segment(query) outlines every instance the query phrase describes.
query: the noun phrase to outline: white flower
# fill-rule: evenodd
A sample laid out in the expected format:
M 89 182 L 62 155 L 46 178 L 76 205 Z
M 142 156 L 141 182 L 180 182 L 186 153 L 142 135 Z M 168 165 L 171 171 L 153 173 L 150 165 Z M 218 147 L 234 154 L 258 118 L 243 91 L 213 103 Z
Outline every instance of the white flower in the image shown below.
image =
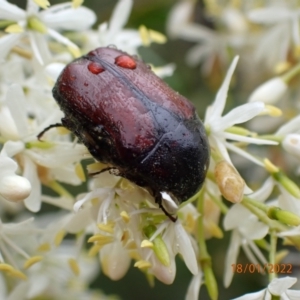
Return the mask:
M 187 293 L 185 297 L 185 300 L 198 300 L 199 298 L 200 288 L 203 282 L 203 275 L 201 271 L 198 274 L 193 276 L 191 281 L 189 285 Z
M 71 2 L 55 5 L 46 10 L 40 11 L 40 7 L 32 0 L 28 0 L 26 12 L 25 11 L 10 3 L 4 0 L 0 0 L 0 20 L 9 20 L 17 22 L 5 29 L 10 33 L 0 38 L 0 44 L 1 54 L 0 58 L 6 57 L 12 47 L 21 43 L 25 36 L 29 39 L 30 45 L 35 57 L 40 64 L 43 64 L 52 58 L 48 48 L 46 35 L 48 35 L 55 40 L 69 47 L 74 51 L 72 52 L 78 51 L 78 47 L 72 42 L 57 31 L 60 30 L 84 30 L 90 27 L 96 21 L 96 17 L 95 13 L 85 7 L 81 7 L 74 9 Z
M 33 218 L 31 218 L 19 223 L 2 223 L 0 218 L 0 264 L 7 264 L 17 271 L 23 268 L 23 264 L 33 255 L 34 255 L 38 245 L 38 234 L 42 233 L 33 225 Z
M 31 185 L 29 181 L 25 178 L 21 176 L 15 174 L 18 167 L 17 163 L 10 158 L 2 155 L 0 155 L 0 200 L 3 196 L 4 199 L 15 202 L 21 201 L 28 197 L 31 191 Z
M 228 132 L 225 130 L 237 124 L 243 123 L 250 120 L 263 111 L 264 111 L 265 107 L 264 103 L 258 102 L 249 103 L 236 107 L 224 116 L 222 114 L 225 107 L 227 95 L 231 78 L 238 61 L 238 57 L 235 57 L 227 73 L 222 85 L 217 94 L 214 103 L 207 109 L 204 122 L 208 135 L 211 147 L 217 149 L 223 158 L 232 164 L 229 156 L 227 150 L 228 149 L 241 155 L 262 166 L 264 164 L 232 143 L 230 143 L 226 140 L 231 140 L 241 142 L 252 143 L 260 145 L 261 144 L 266 144 L 273 145 L 277 143 L 271 141 L 250 137 L 240 135 Z
M 244 16 L 240 10 L 229 7 L 222 8 L 221 15 L 218 15 L 219 19 L 215 18 L 214 21 L 221 21 L 218 25 L 223 29 L 222 33 L 211 29 L 207 26 L 200 25 L 191 21 L 195 12 L 195 3 L 192 1 L 179 1 L 173 8 L 169 16 L 167 24 L 167 30 L 170 36 L 174 38 L 181 38 L 185 40 L 199 43 L 190 49 L 187 54 L 187 63 L 193 66 L 201 62 L 203 74 L 207 75 L 212 71 L 213 67 L 217 62 L 224 66 L 226 65 L 229 59 L 228 50 L 227 52 L 228 47 L 238 49 L 249 43 L 249 36 L 244 35 L 248 29 L 248 25 Z
M 118 189 L 113 187 L 121 180 L 119 177 L 112 176 L 107 172 L 101 174 L 93 181 L 92 192 L 85 195 L 82 199 L 75 203 L 74 210 L 78 213 L 88 208 L 95 224 L 93 231 L 94 235 L 90 241 L 95 241 L 94 249 L 99 253 L 100 260 L 102 267 L 104 273 L 113 280 L 117 280 L 121 278 L 125 275 L 129 268 L 131 259 L 129 255 L 130 245 L 133 241 L 133 234 L 138 226 L 139 215 L 135 213 L 139 212 L 136 206 L 137 203 L 144 200 L 143 191 L 138 188 L 134 188 L 128 182 L 128 189 Z M 89 202 L 93 199 L 98 201 L 96 206 L 91 207 Z M 101 187 L 103 185 L 106 187 Z
M 98 26 L 98 31 L 89 31 L 87 35 L 87 43 L 84 47 L 89 51 L 100 46 L 104 46 L 113 45 L 118 48 L 131 54 L 137 54 L 137 48 L 142 45 L 141 37 L 139 31 L 134 29 L 125 29 L 123 28 L 127 22 L 132 8 L 133 2 L 132 0 L 119 0 L 114 9 L 111 17 L 109 21 L 103 23 Z
M 296 226 L 298 227 L 295 227 L 289 230 L 280 232 L 279 234 L 278 232 L 278 236 L 283 237 L 296 236 L 300 236 L 300 226 Z
M 251 94 L 248 101 L 251 102 L 255 101 L 259 101 L 263 102 L 267 104 L 274 104 L 280 100 L 284 95 L 288 88 L 288 86 L 284 80 L 280 77 L 276 77 L 267 81 L 255 89 Z
M 263 223 L 253 214 L 241 204 L 234 204 L 229 210 L 224 219 L 224 230 L 232 230 L 230 243 L 227 251 L 225 263 L 225 269 L 224 284 L 227 288 L 233 279 L 234 271 L 231 265 L 236 265 L 239 252 L 241 247 L 251 263 L 256 264 L 264 264 L 268 262 L 259 248 L 254 242 L 254 240 L 258 240 L 263 238 L 269 233 L 269 227 Z M 260 189 L 249 195 L 253 199 L 262 202 L 266 200 L 272 192 L 274 185 L 272 178 L 270 176 L 264 183 Z
M 300 157 L 300 134 L 287 134 L 282 142 L 282 145 L 286 151 L 293 155 L 299 159 Z
M 225 266 L 224 286 L 228 287 L 232 280 L 234 273 L 232 266 L 236 264 L 240 248 L 241 246 L 249 260 L 254 264 L 264 264 L 268 262 L 260 250 L 255 243 L 254 240 L 258 240 L 264 238 L 269 231 L 269 227 L 261 222 L 248 210 L 240 204 L 234 204 L 229 210 L 224 219 L 224 230 L 232 230 L 230 243 L 226 253 Z
M 155 208 L 154 199 L 146 191 L 124 179 L 113 176 L 107 172 L 101 174 L 93 182 L 92 191 L 75 203 L 74 210 L 80 213 L 79 207 L 85 209 L 89 207 L 97 226 L 94 227 L 94 235 L 90 238 L 89 242 L 95 242 L 93 249 L 99 253 L 101 265 L 104 273 L 113 280 L 117 280 L 124 276 L 130 265 L 132 253 L 135 253 L 134 257 L 138 258 L 136 265 L 140 268 L 147 267 L 147 271 L 163 282 L 169 284 L 173 282 L 176 272 L 175 256 L 180 253 L 191 272 L 196 275 L 198 271 L 195 246 L 192 238 L 184 229 L 179 219 L 174 223 L 168 219 L 163 222 L 161 221 L 167 218 L 160 209 Z M 183 214 L 179 213 L 183 223 L 188 216 L 187 211 L 195 213 L 195 208 L 191 209 L 191 203 L 187 208 L 183 208 Z M 156 215 L 162 215 L 157 221 L 150 221 Z M 142 246 L 145 240 L 147 240 L 147 246 Z M 92 198 L 94 205 L 91 205 Z
M 65 64 L 59 63 L 50 63 L 52 64 L 48 64 L 45 69 L 46 74 L 50 77 L 49 78 L 53 80 L 53 82 L 55 82 L 63 69 L 65 68 Z
M 300 158 L 300 148 L 299 150 L 300 144 L 299 146 L 300 138 L 300 116 L 297 116 L 286 123 L 279 128 L 275 134 L 277 136 L 282 139 L 282 143 L 281 143 L 284 149 L 298 159 Z
M 16 286 L 15 294 L 23 290 L 22 298 L 26 297 L 29 299 L 35 298 L 41 295 L 56 299 L 75 299 L 76 294 L 80 293 L 95 277 L 99 271 L 99 267 L 94 258 L 89 258 L 82 252 L 79 256 L 76 252 L 76 247 L 71 243 L 62 243 L 59 248 L 51 250 L 43 255 L 41 261 L 31 266 L 28 270 L 28 280 L 20 286 Z M 73 298 L 68 298 L 61 295 L 66 295 L 66 287 L 68 286 L 67 290 L 68 294 L 73 293 Z
M 184 229 L 179 219 L 174 223 L 168 220 L 157 226 L 156 230 L 150 238 L 149 241 L 155 244 L 157 239 L 162 239 L 166 248 L 164 251 L 162 246 L 151 249 L 144 248 L 139 250 L 142 260 L 150 262 L 150 264 L 148 272 L 164 283 L 169 284 L 173 283 L 176 273 L 175 256 L 180 253 L 186 265 L 194 276 L 199 272 L 196 256 L 196 251 L 193 246 L 192 239 Z M 165 250 L 168 258 L 163 259 L 164 252 Z M 138 242 L 140 238 L 146 238 L 137 234 Z
M 287 210 L 294 213 L 298 215 L 300 214 L 300 191 L 297 185 L 292 181 L 283 173 L 278 169 L 275 173 L 275 171 L 267 178 L 262 186 L 257 191 L 250 195 L 251 198 L 261 202 L 265 202 L 271 194 L 276 185 L 279 190 L 279 194 L 277 198 L 279 207 L 284 210 Z M 267 160 L 266 164 L 267 170 L 269 166 L 269 163 Z
M 76 165 L 87 153 L 86 147 L 78 144 L 74 146 L 72 142 L 64 141 L 60 142 L 56 141 L 52 143 L 38 142 L 36 137 L 38 133 L 50 123 L 53 118 L 58 118 L 61 114 L 55 106 L 48 120 L 44 120 L 45 123 L 38 126 L 29 119 L 27 113 L 26 100 L 23 92 L 20 86 L 15 84 L 10 86 L 7 92 L 7 98 L 5 104 L 7 104 L 7 109 L 0 111 L 0 117 L 4 112 L 7 117 L 4 119 L 0 118 L 0 129 L 8 125 L 3 123 L 9 119 L 12 131 L 6 130 L 4 138 L 8 140 L 3 146 L 0 154 L 10 157 L 18 158 L 22 163 L 23 176 L 27 178 L 31 184 L 32 188 L 31 194 L 24 200 L 26 207 L 32 211 L 39 211 L 41 204 L 41 181 L 45 184 L 50 183 L 56 180 L 73 184 L 80 184 L 81 180 L 76 174 L 75 169 Z
M 138 47 L 142 45 L 142 41 L 139 33 L 137 30 L 123 29 L 124 26 L 127 22 L 132 8 L 133 0 L 120 0 L 115 7 L 110 20 L 109 23 L 104 23 L 100 24 L 98 29 L 100 45 L 105 46 L 109 44 L 112 44 L 119 48 L 132 53 L 136 53 Z
M 299 299 L 300 295 L 300 291 L 293 290 L 289 290 L 289 288 L 293 286 L 297 281 L 297 278 L 286 276 L 288 277 L 278 278 L 274 278 L 269 284 L 267 288 L 260 291 L 245 295 L 234 299 L 235 300 L 271 300 L 272 296 L 279 297 L 278 299 L 283 300 L 295 300 Z
M 263 8 L 253 10 L 248 13 L 249 20 L 255 23 L 269 26 L 269 29 L 265 32 L 257 43 L 257 48 L 255 54 L 256 60 L 266 65 L 273 70 L 277 63 L 287 61 L 291 45 L 292 43 L 294 47 L 300 46 L 299 26 L 298 21 L 299 23 L 300 10 L 292 5 L 291 2 L 286 2 L 276 3 L 275 3 Z M 278 41 L 280 41 L 280 45 L 278 47 Z

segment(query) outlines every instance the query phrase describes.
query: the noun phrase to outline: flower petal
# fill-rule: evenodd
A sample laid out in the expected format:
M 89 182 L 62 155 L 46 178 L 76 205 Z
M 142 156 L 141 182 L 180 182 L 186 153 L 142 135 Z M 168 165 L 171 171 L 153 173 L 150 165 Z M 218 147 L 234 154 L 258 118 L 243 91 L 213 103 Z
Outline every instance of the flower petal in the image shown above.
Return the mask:
M 122 278 L 126 273 L 129 269 L 131 260 L 128 253 L 127 249 L 124 249 L 121 242 L 117 241 L 110 244 L 106 245 L 101 249 L 100 254 L 100 259 L 103 273 L 111 279 L 114 280 L 118 280 Z
M 232 151 L 253 162 L 260 166 L 264 166 L 263 162 L 257 159 L 249 153 L 231 143 L 226 142 L 225 145 L 227 149 Z M 248 191 L 246 194 L 247 194 L 250 192 Z
M 268 104 L 274 104 L 279 101 L 283 97 L 285 92 L 287 91 L 288 87 L 287 83 L 280 77 L 275 77 L 265 82 L 261 85 L 256 88 L 251 94 L 249 98 L 248 102 L 252 102 L 259 101 Z
M 23 176 L 29 180 L 31 184 L 32 188 L 31 195 L 24 200 L 25 205 L 30 211 L 35 212 L 39 211 L 41 206 L 41 184 L 38 177 L 37 172 L 36 166 L 28 157 L 24 156 L 24 171 Z
M 288 290 L 286 291 L 287 299 L 290 300 L 296 300 L 300 299 L 300 291 L 298 290 Z
M 180 1 L 175 4 L 171 10 L 169 14 L 166 26 L 166 31 L 167 29 L 168 35 L 172 38 L 174 38 L 178 36 L 178 34 L 184 25 L 189 23 L 190 17 L 193 13 L 194 7 L 194 3 L 187 1 Z
M 76 9 L 72 8 L 72 3 L 70 2 L 51 6 L 51 7 L 40 14 L 43 20 L 47 26 L 53 29 L 62 30 L 82 31 L 87 29 L 91 27 L 96 21 L 96 14 L 91 10 L 85 7 L 81 6 Z
M 248 17 L 252 22 L 256 23 L 267 24 L 271 24 L 280 22 L 287 19 L 291 16 L 291 12 L 290 10 L 286 8 L 281 6 L 276 7 L 274 6 L 275 7 L 270 7 L 259 9 L 253 10 L 248 13 Z
M 285 135 L 289 133 L 294 133 L 299 131 L 300 125 L 300 116 L 298 116 L 294 118 L 293 119 L 286 123 L 277 130 L 276 134 L 279 135 Z
M 268 177 L 268 178 L 259 189 L 250 195 L 248 196 L 251 197 L 251 198 L 261 202 L 265 201 L 270 195 L 272 191 L 274 186 L 274 182 L 272 178 L 270 177 Z
M 23 19 L 25 19 L 26 15 L 25 11 L 21 9 L 17 6 L 6 1 L 1 1 L 0 18 L 0 19 L 17 21 L 17 22 Z
M 212 130 L 216 132 L 225 130 L 225 129 L 230 127 L 236 124 L 244 123 L 244 122 L 248 121 L 259 114 L 259 113 L 263 111 L 265 106 L 263 102 L 255 102 L 253 103 L 247 103 L 237 107 L 231 110 L 229 113 L 222 117 L 221 122 L 219 121 L 215 123 L 211 124 L 212 128 Z
M 1 155 L 0 158 L 0 176 L 3 177 L 9 174 L 13 174 L 17 170 L 18 166 L 16 162 L 12 159 L 3 155 Z
M 243 223 L 246 218 L 247 220 L 250 214 L 249 210 L 246 209 L 243 205 L 239 204 L 234 204 L 229 210 L 224 219 L 223 224 L 225 230 L 231 230 L 235 228 L 239 228 L 239 226 Z
M 45 69 L 46 74 L 53 80 L 54 83 L 56 81 L 59 75 L 64 68 L 65 66 L 65 64 L 61 63 L 50 63 L 52 64 L 48 64 Z
M 205 120 L 204 124 L 210 124 L 214 119 L 218 119 L 221 115 L 224 109 L 227 97 L 227 95 L 231 78 L 236 67 L 239 58 L 237 55 L 232 62 L 220 89 L 219 90 L 216 96 L 216 98 L 211 108 L 210 113 L 207 120 Z
M 261 290 L 261 291 L 256 292 L 243 295 L 243 296 L 236 298 L 232 299 L 235 300 L 271 300 L 271 297 L 266 298 L 266 292 L 265 290 Z
M 249 217 L 238 227 L 237 227 L 243 235 L 244 236 L 248 238 L 246 239 L 257 240 L 261 239 L 265 237 L 269 230 L 269 227 L 263 223 L 253 218 L 249 218 Z
M 202 272 L 199 272 L 197 275 L 193 276 L 191 281 L 189 285 L 187 293 L 185 297 L 185 300 L 198 300 L 199 298 L 200 289 L 202 282 L 203 284 L 202 277 Z
M 176 236 L 177 244 L 179 248 L 179 252 L 182 256 L 185 262 L 185 263 L 193 275 L 195 275 L 199 272 L 196 255 L 189 236 L 188 236 L 186 232 L 183 228 L 181 223 L 178 220 L 175 224 L 175 232 Z
M 7 141 L 4 145 L 1 151 L 1 155 L 12 157 L 19 153 L 20 152 L 24 150 L 24 143 L 23 143 L 20 141 Z
M 53 147 L 49 149 L 33 148 L 29 150 L 26 150 L 27 155 L 38 164 L 48 168 L 59 168 L 63 166 L 66 166 L 75 162 L 79 162 L 84 156 L 87 152 L 86 148 L 81 144 L 76 144 L 74 147 L 72 143 L 64 142 L 57 143 Z
M 299 159 L 300 157 L 300 134 L 287 134 L 282 143 L 282 145 L 287 152 L 293 155 Z
M 227 288 L 230 284 L 232 280 L 234 274 L 234 270 L 232 269 L 232 265 L 236 263 L 239 252 L 240 246 L 242 242 L 238 230 L 234 230 L 231 235 L 230 242 L 226 254 L 225 265 L 224 286 Z
M 23 90 L 21 86 L 17 84 L 12 84 L 8 90 L 7 92 L 6 99 L 6 103 L 14 120 L 16 126 L 18 130 L 18 132 L 21 137 L 27 134 L 27 113 L 25 96 Z
M 5 58 L 8 54 L 13 46 L 15 46 L 20 39 L 22 38 L 23 34 L 24 33 L 16 33 L 12 34 L 7 34 L 1 37 L 0 40 L 0 50 L 1 48 L 0 55 L 0 60 Z
M 244 142 L 249 143 L 260 145 L 278 145 L 278 142 L 269 140 L 262 139 L 250 137 L 245 136 L 241 135 L 233 134 L 234 133 L 225 132 L 224 135 L 225 138 L 228 139 L 240 142 Z
M 70 233 L 71 233 L 75 234 L 85 230 L 90 225 L 93 220 L 92 218 L 92 214 L 90 208 L 86 208 L 88 209 L 83 209 L 79 210 L 76 214 L 72 216 L 65 226 L 65 229 Z
M 45 35 L 44 35 L 40 33 L 31 31 L 32 32 L 28 32 L 30 42 L 32 50 L 33 50 L 34 56 L 41 66 L 42 65 L 43 65 L 49 61 L 51 57 L 51 55 L 48 48 L 48 43 L 47 43 Z
M 277 278 L 273 279 L 271 283 L 269 284 L 268 289 L 272 295 L 277 296 L 279 296 L 286 292 L 286 290 L 290 288 L 292 286 L 297 282 L 297 278 L 286 276 L 288 277 L 281 278 Z
M 133 1 L 131 0 L 120 0 L 115 7 L 110 20 L 109 23 L 109 33 L 108 33 L 110 37 L 114 36 L 116 33 L 120 31 L 127 22 L 128 19 L 132 8 Z
M 175 259 L 171 259 L 171 263 L 170 266 L 167 267 L 161 264 L 158 260 L 155 255 L 152 255 L 150 259 L 152 266 L 150 270 L 150 271 L 157 279 L 166 284 L 172 284 L 174 281 L 176 273 L 176 266 Z
M 52 38 L 65 45 L 71 47 L 75 49 L 79 49 L 77 48 L 79 47 L 70 40 L 55 30 L 48 28 L 48 33 Z

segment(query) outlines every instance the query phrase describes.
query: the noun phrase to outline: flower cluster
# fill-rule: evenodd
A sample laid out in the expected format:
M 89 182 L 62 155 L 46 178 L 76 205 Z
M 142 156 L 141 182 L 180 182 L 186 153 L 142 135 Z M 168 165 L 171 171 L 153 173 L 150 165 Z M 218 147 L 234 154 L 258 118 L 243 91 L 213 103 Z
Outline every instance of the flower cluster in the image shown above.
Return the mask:
M 205 283 L 210 299 L 218 299 L 218 285 L 213 271 L 214 257 L 208 251 L 207 240 L 211 238 L 221 239 L 227 231 L 231 236 L 224 264 L 224 285 L 229 288 L 234 274 L 232 266 L 238 263 L 241 248 L 252 265 L 259 266 L 288 262 L 289 254 L 279 250 L 280 239 L 300 250 L 300 190 L 297 184 L 299 174 L 300 132 L 299 106 L 295 101 L 299 95 L 299 87 L 294 84 L 300 72 L 299 8 L 284 1 L 267 1 L 263 7 L 255 7 L 255 1 L 245 3 L 232 1 L 225 6 L 222 1 L 202 1 L 206 4 L 201 8 L 202 24 L 193 22 L 196 1 L 179 1 L 171 10 L 167 24 L 169 38 L 181 38 L 197 44 L 187 52 L 187 62 L 192 66 L 200 64 L 203 76 L 212 77 L 219 71 L 225 75 L 212 103 L 206 110 L 204 124 L 210 147 L 211 161 L 203 188 L 192 198 L 176 207 L 177 220 L 172 220 L 160 209 L 149 191 L 109 170 L 111 166 L 95 160 L 84 145 L 78 142 L 66 128 L 57 127 L 40 134 L 45 128 L 61 122 L 63 115 L 52 95 L 52 88 L 62 69 L 76 58 L 98 47 L 112 46 L 137 56 L 141 47 L 146 47 L 153 43 L 166 43 L 166 36 L 141 24 L 138 30 L 125 28 L 133 4 L 133 0 L 118 0 L 110 20 L 93 29 L 97 21 L 96 14 L 79 0 L 51 6 L 47 0 L 28 0 L 24 10 L 5 0 L 0 1 L 0 252 L 0 299 L 112 299 L 101 291 L 88 288 L 100 271 L 114 281 L 124 277 L 132 264 L 144 273 L 151 285 L 155 278 L 166 284 L 173 283 L 176 273 L 176 257 L 180 256 L 193 276 L 186 294 L 186 300 L 198 299 L 201 285 Z M 277 278 L 277 274 L 271 273 L 266 289 L 253 294 L 247 294 L 237 299 L 296 299 L 300 292 L 288 289 L 296 283 L 295 277 Z M 244 103 L 225 113 L 227 97 L 235 80 L 241 82 L 240 95 L 246 95 Z M 160 77 L 171 75 L 175 67 L 171 64 L 153 69 Z M 77 195 L 72 186 L 79 186 Z

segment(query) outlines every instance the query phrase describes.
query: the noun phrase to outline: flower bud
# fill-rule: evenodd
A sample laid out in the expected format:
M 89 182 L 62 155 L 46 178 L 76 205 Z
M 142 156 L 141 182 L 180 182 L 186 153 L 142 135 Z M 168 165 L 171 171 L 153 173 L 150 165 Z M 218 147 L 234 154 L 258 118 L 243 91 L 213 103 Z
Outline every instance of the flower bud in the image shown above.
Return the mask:
M 300 158 L 300 135 L 298 134 L 287 134 L 285 138 L 283 139 L 282 144 L 282 145 L 287 152 L 293 155 L 298 158 Z
M 250 96 L 248 102 L 260 101 L 269 104 L 273 104 L 275 103 L 282 98 L 288 87 L 285 81 L 280 77 L 276 77 L 267 81 L 255 89 Z
M 224 198 L 233 203 L 238 203 L 242 201 L 245 185 L 245 183 L 238 172 L 228 162 L 223 160 L 217 163 L 215 169 L 215 179 L 220 191 Z
M 300 217 L 293 213 L 289 211 L 283 210 L 277 207 L 270 207 L 267 214 L 269 218 L 281 221 L 283 223 L 293 226 L 299 226 L 300 224 Z
M 168 250 L 166 245 L 161 235 L 162 234 L 158 234 L 153 240 L 153 250 L 156 256 L 161 263 L 165 266 L 170 266 L 170 258 Z M 149 226 L 143 228 L 143 230 L 146 236 L 149 238 L 155 233 L 156 229 L 157 228 L 153 225 L 149 225 Z
M 31 185 L 29 181 L 25 178 L 21 176 L 15 175 L 9 175 L 2 178 L 1 177 L 0 184 L 0 195 L 1 195 L 6 199 L 13 202 L 17 202 L 21 201 L 25 199 L 30 195 L 31 191 Z

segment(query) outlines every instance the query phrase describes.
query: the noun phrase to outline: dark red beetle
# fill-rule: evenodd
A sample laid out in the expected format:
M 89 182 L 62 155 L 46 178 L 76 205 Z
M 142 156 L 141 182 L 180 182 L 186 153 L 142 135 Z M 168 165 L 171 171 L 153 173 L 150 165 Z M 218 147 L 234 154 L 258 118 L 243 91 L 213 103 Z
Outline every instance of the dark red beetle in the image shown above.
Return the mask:
M 62 120 L 62 125 L 72 131 L 89 150 L 92 156 L 99 161 L 110 164 L 117 170 L 119 175 L 128 179 L 140 186 L 145 187 L 151 192 L 162 209 L 173 220 L 177 220 L 168 213 L 162 205 L 162 194 L 167 193 L 175 203 L 179 204 L 194 195 L 201 187 L 207 171 L 209 162 L 209 147 L 203 125 L 197 115 L 194 107 L 188 100 L 173 90 L 157 76 L 151 70 L 144 62 L 119 50 L 109 47 L 105 47 L 94 50 L 67 65 L 60 75 L 53 89 L 53 95 L 65 114 Z M 47 129 L 61 124 L 49 126 Z

